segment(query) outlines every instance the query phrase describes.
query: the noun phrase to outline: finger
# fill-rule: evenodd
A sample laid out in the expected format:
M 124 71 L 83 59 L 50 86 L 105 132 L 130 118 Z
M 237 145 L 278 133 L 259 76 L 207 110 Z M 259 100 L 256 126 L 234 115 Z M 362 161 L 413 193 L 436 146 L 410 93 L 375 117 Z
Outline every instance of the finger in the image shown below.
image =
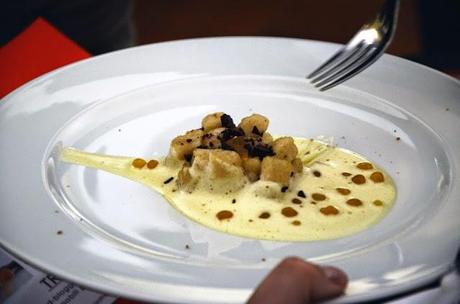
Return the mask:
M 257 304 L 262 303 L 266 304 L 285 303 L 299 304 L 314 303 L 318 301 L 332 298 L 342 294 L 346 286 L 347 278 L 345 274 L 336 268 L 330 267 L 323 268 L 298 258 L 287 258 L 278 265 L 272 271 L 262 282 L 251 297 L 248 303 L 253 304 Z
M 315 280 L 311 282 L 310 289 L 310 297 L 313 302 L 311 303 L 316 303 L 316 301 L 320 301 L 333 298 L 342 295 L 348 283 L 348 279 L 345 273 L 339 269 L 331 266 L 325 266 L 321 267 L 318 267 L 318 271 L 322 273 Z

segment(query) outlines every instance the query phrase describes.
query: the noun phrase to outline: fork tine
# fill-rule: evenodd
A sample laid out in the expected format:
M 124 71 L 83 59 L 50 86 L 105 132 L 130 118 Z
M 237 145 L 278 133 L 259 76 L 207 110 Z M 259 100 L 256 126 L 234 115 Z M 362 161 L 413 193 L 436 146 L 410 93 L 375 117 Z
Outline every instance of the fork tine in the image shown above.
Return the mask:
M 327 60 L 327 61 L 320 65 L 320 66 L 307 76 L 307 79 L 310 79 L 321 73 L 324 70 L 330 66 L 340 57 L 345 53 L 346 47 L 343 47 L 339 50 Z
M 366 51 L 366 47 L 365 49 L 364 44 L 361 40 L 356 46 L 356 47 L 351 50 L 347 56 L 343 56 L 343 57 L 344 58 L 339 61 L 337 59 L 337 62 L 327 70 L 326 70 L 321 74 L 311 80 L 312 85 L 318 82 L 319 82 L 325 78 L 327 78 L 332 75 L 335 75 L 337 71 L 341 71 L 343 67 L 349 66 L 349 62 L 354 62 L 357 58 L 359 59 Z
M 351 78 L 355 75 L 359 73 L 373 63 L 380 57 L 385 53 L 381 49 L 377 50 L 375 49 L 371 52 L 364 57 L 363 56 L 359 62 L 354 62 L 353 66 L 348 67 L 348 68 L 343 70 L 341 74 L 335 80 L 331 79 L 328 81 L 324 81 L 315 85 L 321 91 L 325 91 L 340 84 L 341 83 Z M 329 81 L 333 80 L 332 82 Z
M 363 70 L 371 64 L 380 57 L 379 52 L 376 52 L 375 47 L 365 54 L 365 55 L 341 70 L 334 75 L 330 77 L 315 85 L 320 91 L 324 91 L 329 89 L 347 80 Z
M 397 23 L 398 11 L 400 0 L 385 0 L 383 7 L 377 15 L 375 19 L 363 25 L 350 41 L 329 59 L 306 77 L 316 87 L 323 91 L 331 88 L 347 80 L 365 69 L 383 55 L 384 51 L 392 41 Z
M 340 77 L 345 73 L 349 71 L 360 64 L 365 60 L 372 54 L 375 49 L 372 45 L 368 45 L 360 52 L 360 56 L 356 56 L 352 59 L 354 60 L 349 60 L 341 66 L 334 69 L 334 73 L 328 75 L 328 77 L 324 78 L 320 81 L 314 84 L 316 88 L 317 87 L 321 87 L 333 81 L 334 81 Z

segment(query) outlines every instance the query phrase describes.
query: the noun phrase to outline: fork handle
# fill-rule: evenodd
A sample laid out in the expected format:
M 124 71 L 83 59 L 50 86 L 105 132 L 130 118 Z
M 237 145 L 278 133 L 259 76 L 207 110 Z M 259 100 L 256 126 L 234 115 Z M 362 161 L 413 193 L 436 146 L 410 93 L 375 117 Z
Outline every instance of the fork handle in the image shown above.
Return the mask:
M 377 16 L 378 20 L 384 23 L 384 21 L 389 23 L 390 24 L 396 25 L 397 21 L 398 12 L 399 12 L 400 1 L 398 0 L 385 0 L 381 10 L 379 12 Z

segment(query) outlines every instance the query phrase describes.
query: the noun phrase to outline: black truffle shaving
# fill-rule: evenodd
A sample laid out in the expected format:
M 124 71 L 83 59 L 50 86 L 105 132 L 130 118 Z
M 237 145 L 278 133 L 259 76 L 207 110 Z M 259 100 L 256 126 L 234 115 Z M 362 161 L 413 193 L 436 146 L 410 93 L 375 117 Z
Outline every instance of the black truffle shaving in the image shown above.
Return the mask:
M 184 158 L 187 162 L 191 162 L 192 158 L 192 154 L 184 154 Z
M 244 140 L 246 143 L 250 143 L 250 144 L 254 145 L 254 138 L 250 137 L 245 137 Z
M 239 128 L 234 127 L 232 128 L 228 128 L 221 132 L 219 136 L 220 140 L 222 141 L 226 141 L 234 137 L 239 136 L 243 136 L 244 134 L 244 132 Z
M 227 128 L 234 128 L 236 127 L 233 121 L 233 120 L 230 115 L 224 114 L 220 117 L 222 127 Z
M 234 150 L 230 145 L 225 142 L 223 142 L 222 141 L 221 146 L 223 150 L 227 150 L 234 151 Z
M 171 177 L 169 178 L 162 183 L 167 184 L 171 182 L 174 178 L 175 177 Z
M 258 135 L 258 136 L 262 136 L 262 134 L 255 125 L 252 130 L 252 133 Z
M 248 153 L 250 157 L 258 157 L 262 159 L 267 156 L 274 156 L 275 154 L 273 151 L 272 147 L 266 144 L 262 143 L 254 143 L 252 140 L 251 142 L 247 142 L 244 147 L 248 150 Z

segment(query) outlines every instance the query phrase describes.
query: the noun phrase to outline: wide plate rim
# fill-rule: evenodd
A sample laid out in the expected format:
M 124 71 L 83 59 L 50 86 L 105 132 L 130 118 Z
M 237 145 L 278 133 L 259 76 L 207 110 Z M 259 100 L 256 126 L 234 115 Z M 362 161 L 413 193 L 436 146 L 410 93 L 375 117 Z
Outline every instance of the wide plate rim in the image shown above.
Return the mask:
M 91 62 L 97 62 L 101 57 L 106 56 L 106 57 L 114 55 L 115 53 L 130 52 L 140 48 L 147 48 L 158 44 L 140 46 L 126 50 L 122 50 L 115 52 L 98 56 L 80 61 L 58 69 L 44 75 L 20 87 L 3 98 L 2 106 L 0 105 L 0 111 L 12 100 L 14 100 L 15 95 L 19 94 L 39 82 L 65 71 L 70 70 L 76 66 L 84 64 L 91 64 Z M 223 39 L 225 40 L 230 39 L 234 39 L 238 40 L 243 39 L 259 39 L 295 41 L 306 42 L 323 43 L 326 45 L 332 45 L 336 46 L 337 44 L 308 40 L 276 37 L 219 37 L 215 38 L 202 38 L 181 40 L 159 43 L 163 45 L 168 44 L 179 44 L 185 42 L 193 42 L 198 40 Z M 395 56 L 385 55 L 385 56 L 407 61 L 420 67 L 431 73 L 435 72 L 449 81 L 453 81 L 456 85 L 460 85 L 460 81 L 457 80 L 443 73 L 422 65 Z M 431 280 L 435 275 L 437 276 L 444 272 L 449 268 L 449 264 L 447 262 L 440 270 L 425 280 L 420 280 L 419 286 Z M 3 240 L 0 245 L 15 256 L 17 256 L 27 262 L 31 262 L 27 257 L 16 252 L 5 246 L 4 247 Z M 141 300 L 151 300 L 151 298 L 139 296 L 133 294 L 129 297 Z M 99 290 L 106 292 L 112 292 L 116 289 L 106 288 L 96 288 Z M 73 281 L 77 281 L 75 277 L 64 277 Z M 408 289 L 403 287 L 400 288 L 400 292 Z M 166 301 L 169 299 L 159 299 L 162 301 Z M 79 283 L 85 285 L 84 281 Z M 93 285 L 88 286 L 94 289 Z M 349 301 L 353 300 L 352 296 Z M 36 267 L 36 263 L 32 263 Z M 382 296 L 384 293 L 382 290 Z

